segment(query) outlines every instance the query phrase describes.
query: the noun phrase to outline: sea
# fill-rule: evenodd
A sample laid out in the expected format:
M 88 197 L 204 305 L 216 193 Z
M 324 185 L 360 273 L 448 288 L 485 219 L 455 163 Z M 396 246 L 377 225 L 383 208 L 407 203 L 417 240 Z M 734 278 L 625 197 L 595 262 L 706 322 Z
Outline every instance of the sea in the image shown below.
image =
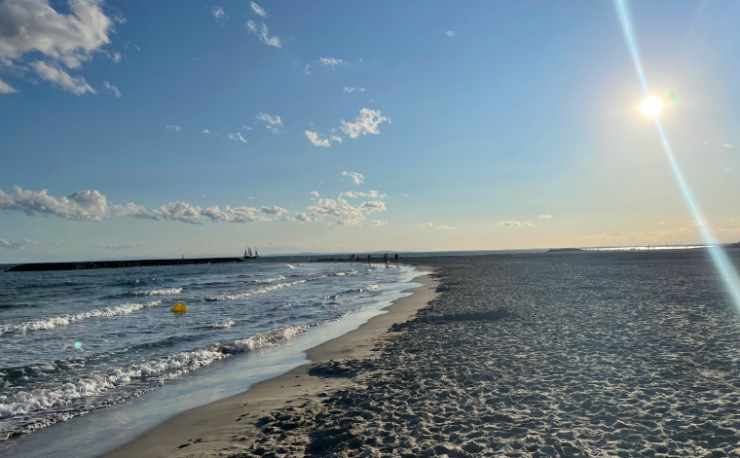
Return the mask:
M 356 328 L 418 284 L 411 282 L 420 273 L 411 266 L 341 262 L 294 261 L 37 272 L 0 272 L 0 456 L 55 456 L 94 457 L 128 441 L 179 412 L 245 391 L 251 384 L 281 374 L 306 361 L 304 350 Z M 187 305 L 187 313 L 172 313 L 171 308 L 178 303 Z

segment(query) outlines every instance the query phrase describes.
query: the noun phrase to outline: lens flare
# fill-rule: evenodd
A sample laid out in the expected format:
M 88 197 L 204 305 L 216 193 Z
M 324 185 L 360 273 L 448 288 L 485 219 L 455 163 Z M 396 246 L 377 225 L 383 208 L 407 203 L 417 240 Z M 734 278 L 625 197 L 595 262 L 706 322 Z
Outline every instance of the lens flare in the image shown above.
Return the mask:
M 740 311 L 740 278 L 734 266 L 720 244 L 719 244 L 703 216 L 702 212 L 691 191 L 676 160 L 662 125 L 658 117 L 653 115 L 654 122 L 665 153 L 673 171 L 674 175 L 694 219 L 698 225 L 699 231 L 709 251 L 710 256 L 737 309 Z M 629 51 L 645 96 L 651 96 L 642 66 L 628 10 L 626 0 L 615 0 L 616 6 Z
M 646 99 L 641 105 L 641 111 L 647 116 L 656 116 L 662 112 L 664 105 L 663 101 L 659 97 L 651 96 Z

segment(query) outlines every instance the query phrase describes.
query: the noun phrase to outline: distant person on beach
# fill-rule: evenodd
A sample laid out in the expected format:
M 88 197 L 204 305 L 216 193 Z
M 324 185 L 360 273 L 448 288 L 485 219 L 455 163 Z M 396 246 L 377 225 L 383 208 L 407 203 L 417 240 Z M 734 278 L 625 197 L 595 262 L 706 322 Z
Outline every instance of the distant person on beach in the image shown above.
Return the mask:
M 385 254 L 384 255 L 385 266 L 388 267 L 388 254 L 387 253 Z
M 371 258 L 369 254 L 368 253 L 367 260 L 369 266 L 370 266 Z
M 399 255 L 396 252 L 395 257 L 395 263 L 398 264 Z

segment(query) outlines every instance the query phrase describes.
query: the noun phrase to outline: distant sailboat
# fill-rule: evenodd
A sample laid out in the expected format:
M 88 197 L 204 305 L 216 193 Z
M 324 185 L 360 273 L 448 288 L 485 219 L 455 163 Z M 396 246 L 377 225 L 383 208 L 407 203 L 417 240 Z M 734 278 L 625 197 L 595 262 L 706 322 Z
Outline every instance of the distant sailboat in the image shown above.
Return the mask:
M 251 248 L 248 247 L 245 251 L 244 254 L 243 258 L 246 259 L 258 259 L 259 257 L 256 247 L 255 249 L 254 256 L 252 253 Z

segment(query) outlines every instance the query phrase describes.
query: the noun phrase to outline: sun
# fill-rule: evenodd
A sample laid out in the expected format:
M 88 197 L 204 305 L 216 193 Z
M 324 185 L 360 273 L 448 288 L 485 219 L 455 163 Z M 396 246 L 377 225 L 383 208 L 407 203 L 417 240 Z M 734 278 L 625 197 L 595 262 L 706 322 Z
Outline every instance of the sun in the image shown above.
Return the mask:
M 659 98 L 655 96 L 649 96 L 641 105 L 641 111 L 647 116 L 655 116 L 661 113 L 663 109 L 664 105 L 663 101 Z

